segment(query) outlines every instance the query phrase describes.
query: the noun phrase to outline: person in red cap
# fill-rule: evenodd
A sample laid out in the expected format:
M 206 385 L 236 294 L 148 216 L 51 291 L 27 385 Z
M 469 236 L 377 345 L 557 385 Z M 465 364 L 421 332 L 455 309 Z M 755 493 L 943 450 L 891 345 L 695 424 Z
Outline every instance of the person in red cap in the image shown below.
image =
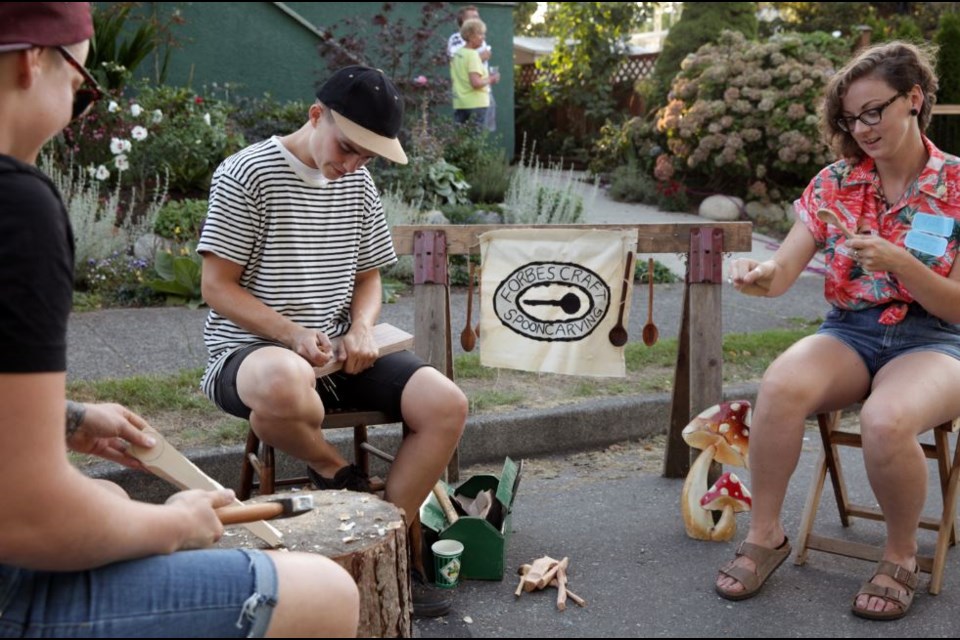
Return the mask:
M 151 635 L 166 637 L 301 636 L 356 635 L 360 600 L 352 577 L 332 561 L 314 554 L 276 553 L 247 550 L 203 550 L 221 537 L 224 530 L 214 510 L 233 501 L 232 491 L 186 491 L 175 494 L 163 506 L 132 501 L 117 485 L 86 477 L 68 463 L 67 447 L 127 462 L 126 443 L 149 447 L 155 443 L 141 432 L 143 420 L 118 405 L 90 406 L 86 416 L 73 413 L 64 436 L 66 323 L 71 304 L 73 277 L 73 238 L 65 206 L 51 181 L 34 166 L 42 146 L 74 118 L 81 116 L 102 93 L 83 66 L 93 29 L 89 3 L 0 3 L 0 291 L 0 448 L 6 456 L 0 468 L 0 506 L 7 526 L 0 528 L 0 636 L 129 637 Z
M 324 439 L 321 428 L 327 410 L 335 408 L 374 410 L 396 417 L 409 427 L 386 481 L 385 497 L 409 514 L 416 513 L 447 465 L 465 426 L 468 400 L 450 379 L 407 350 L 380 358 L 371 332 L 381 308 L 382 293 L 379 269 L 397 261 L 377 189 L 365 165 L 376 156 L 404 165 L 408 160 L 397 136 L 403 120 L 403 102 L 394 84 L 378 69 L 352 65 L 334 73 L 319 89 L 303 126 L 293 133 L 261 141 L 226 159 L 213 175 L 207 217 L 197 250 L 203 256 L 202 291 L 210 309 L 204 336 L 210 355 L 201 385 L 207 395 L 227 413 L 246 419 L 262 441 L 306 462 L 309 476 L 319 489 L 371 490 L 367 476 Z M 414 584 L 414 616 L 442 616 L 450 605 Z M 344 364 L 342 371 L 317 381 L 313 369 L 336 358 Z M 338 349 L 331 346 L 333 337 L 340 338 Z

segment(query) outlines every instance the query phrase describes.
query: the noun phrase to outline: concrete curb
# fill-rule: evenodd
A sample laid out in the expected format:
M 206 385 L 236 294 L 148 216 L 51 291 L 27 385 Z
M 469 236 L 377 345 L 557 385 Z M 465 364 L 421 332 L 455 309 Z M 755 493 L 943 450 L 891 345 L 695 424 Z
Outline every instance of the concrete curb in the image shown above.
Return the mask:
M 605 398 L 543 410 L 527 409 L 513 412 L 485 414 L 469 419 L 460 446 L 461 467 L 484 462 L 499 462 L 506 456 L 516 459 L 603 448 L 614 443 L 650 437 L 665 432 L 669 419 L 671 394 L 662 394 Z M 150 502 L 162 502 L 177 490 L 160 478 L 107 463 L 87 467 L 87 475 L 112 481 L 123 486 L 134 499 Z M 206 473 L 226 487 L 237 487 L 244 446 L 236 445 L 183 451 L 185 455 Z M 398 424 L 371 428 L 369 434 L 370 443 L 386 451 L 396 451 L 402 430 Z M 331 432 L 328 439 L 349 459 L 352 455 L 352 433 L 347 428 Z M 746 384 L 724 389 L 724 398 L 756 400 L 757 384 Z M 277 455 L 278 475 L 303 475 L 303 463 L 282 455 Z M 372 474 L 385 476 L 387 467 L 375 458 L 370 465 Z

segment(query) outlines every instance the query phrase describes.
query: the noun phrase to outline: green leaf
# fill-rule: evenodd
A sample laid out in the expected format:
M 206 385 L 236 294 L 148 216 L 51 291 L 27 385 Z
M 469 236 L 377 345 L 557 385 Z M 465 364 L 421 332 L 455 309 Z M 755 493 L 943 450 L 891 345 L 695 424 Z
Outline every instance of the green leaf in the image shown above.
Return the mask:
M 200 267 L 195 261 L 188 257 L 179 257 L 174 260 L 174 273 L 176 282 L 180 284 L 185 290 L 191 293 L 195 292 L 199 293 L 201 274 Z
M 154 268 L 159 276 L 165 280 L 174 280 L 174 275 L 173 265 L 174 257 L 170 251 L 158 250 L 155 256 Z
M 183 296 L 188 296 L 191 292 L 185 289 L 182 285 L 177 282 L 169 280 L 155 280 L 147 281 L 148 286 L 160 293 L 173 294 Z

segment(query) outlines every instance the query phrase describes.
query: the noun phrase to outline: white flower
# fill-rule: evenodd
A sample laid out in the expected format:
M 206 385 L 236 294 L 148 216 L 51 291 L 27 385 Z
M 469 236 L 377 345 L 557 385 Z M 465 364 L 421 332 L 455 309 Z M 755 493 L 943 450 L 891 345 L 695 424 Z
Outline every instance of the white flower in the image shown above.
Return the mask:
M 211 117 L 209 113 L 205 113 L 203 117 L 205 123 L 209 126 L 211 126 Z
M 151 118 L 153 124 L 159 124 L 163 119 L 163 114 L 159 109 L 155 109 L 152 114 L 152 120 Z
M 97 168 L 95 165 L 91 164 L 86 167 L 87 174 L 91 177 L 95 177 L 97 172 Z
M 142 107 L 138 104 L 135 103 L 131 105 L 130 110 L 131 114 L 135 117 L 139 117 L 143 111 Z
M 114 162 L 115 166 L 119 171 L 123 171 L 129 169 L 129 162 L 127 156 L 124 154 L 120 154 L 115 157 Z
M 108 112 L 113 113 L 118 112 L 120 108 L 117 102 L 111 100 L 108 105 Z
M 141 141 L 145 139 L 148 135 L 147 129 L 142 126 L 137 125 L 132 129 L 131 134 L 134 140 Z
M 110 141 L 110 150 L 115 156 L 124 152 L 124 140 L 114 137 Z
M 97 169 L 94 177 L 98 180 L 103 181 L 110 177 L 110 172 L 104 165 L 100 165 Z
M 122 143 L 122 152 L 125 153 L 130 152 L 132 148 L 132 143 L 128 140 L 123 138 Z

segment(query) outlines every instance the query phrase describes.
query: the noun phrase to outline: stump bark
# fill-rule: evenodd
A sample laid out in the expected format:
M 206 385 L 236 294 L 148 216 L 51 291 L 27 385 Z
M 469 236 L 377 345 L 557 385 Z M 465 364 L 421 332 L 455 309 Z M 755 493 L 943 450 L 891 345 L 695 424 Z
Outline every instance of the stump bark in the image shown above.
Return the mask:
M 313 491 L 315 508 L 306 514 L 269 521 L 284 535 L 284 548 L 293 551 L 317 553 L 332 559 L 349 572 L 357 584 L 360 595 L 360 614 L 358 637 L 412 637 L 411 615 L 412 609 L 409 579 L 407 529 L 403 511 L 373 495 L 346 491 Z M 263 542 L 239 526 L 230 526 L 217 546 L 221 548 L 268 548 Z M 273 496 L 257 496 L 246 503 L 268 501 Z

